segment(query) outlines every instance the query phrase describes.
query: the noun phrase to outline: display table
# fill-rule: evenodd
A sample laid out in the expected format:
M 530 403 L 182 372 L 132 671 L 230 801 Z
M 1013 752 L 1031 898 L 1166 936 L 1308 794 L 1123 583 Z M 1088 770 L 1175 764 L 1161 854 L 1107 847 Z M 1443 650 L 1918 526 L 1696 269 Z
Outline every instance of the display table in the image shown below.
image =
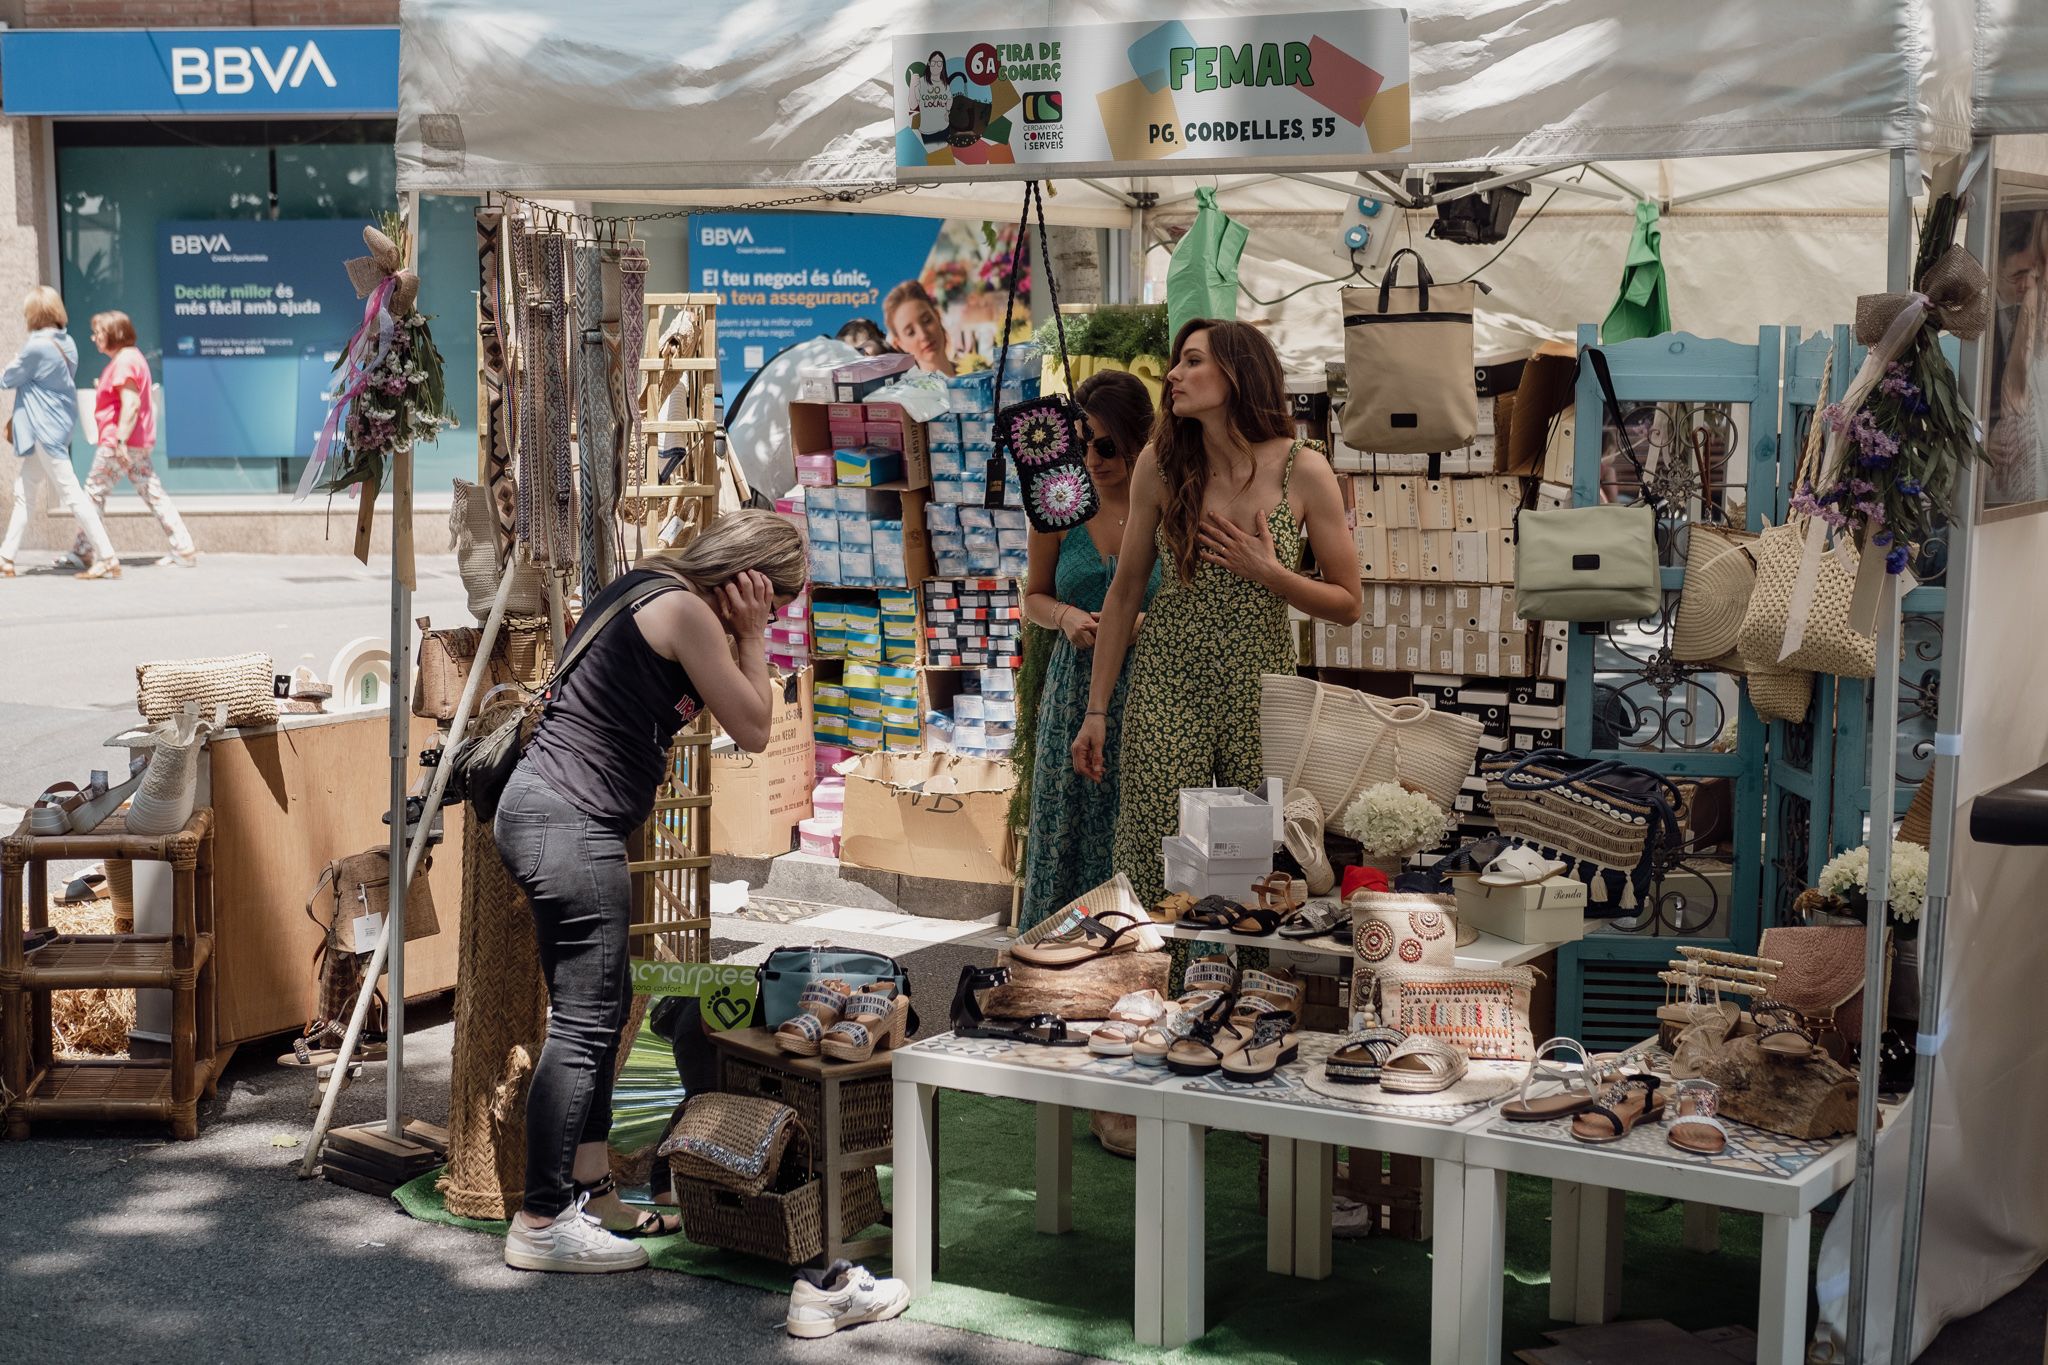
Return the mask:
M 1783 1139 L 1732 1123 L 1729 1152 L 1717 1159 L 1697 1158 L 1668 1147 L 1664 1123 L 1641 1126 L 1620 1144 L 1590 1145 L 1570 1139 L 1566 1120 L 1522 1128 L 1489 1116 L 1464 1133 L 1465 1291 L 1469 1306 L 1460 1358 L 1469 1365 L 1493 1365 L 1502 1358 L 1502 1330 L 1506 1176 L 1511 1173 L 1540 1176 L 1553 1181 L 1552 1316 L 1586 1324 L 1611 1320 L 1618 1304 L 1623 1195 L 1633 1191 L 1689 1202 L 1689 1222 L 1703 1205 L 1762 1214 L 1762 1269 L 1757 1328 L 1759 1365 L 1803 1365 L 1806 1346 L 1806 1310 L 1812 1210 L 1855 1178 L 1854 1137 L 1816 1143 Z
M 1204 1334 L 1206 1259 L 1203 1137 L 1209 1127 L 1269 1137 L 1268 1269 L 1318 1281 L 1330 1275 L 1333 1149 L 1339 1145 L 1418 1155 L 1439 1162 L 1434 1194 L 1438 1239 L 1432 1285 L 1432 1361 L 1441 1365 L 1459 1358 L 1464 1229 L 1461 1116 L 1432 1120 L 1343 1111 L 1343 1106 L 1286 1093 L 1276 1084 L 1234 1093 L 1228 1082 L 1182 1076 L 1118 1059 L 1090 1059 L 1086 1051 L 960 1039 L 948 1033 L 895 1051 L 894 1273 L 917 1294 L 928 1292 L 937 1269 L 937 1091 L 944 1089 L 1033 1102 L 1037 1105 L 1037 1229 L 1059 1234 L 1071 1229 L 1071 1109 L 1082 1108 L 1132 1116 L 1137 1121 L 1134 1333 L 1140 1343 L 1174 1348 Z
M 1260 949 L 1299 956 L 1351 959 L 1355 952 L 1347 934 L 1342 940 L 1325 936 L 1304 940 L 1283 938 L 1278 935 L 1243 935 L 1215 929 L 1206 929 L 1176 924 L 1161 924 L 1157 926 L 1167 937 Z M 1532 963 L 1560 947 L 1558 943 L 1520 943 L 1481 931 L 1474 943 L 1456 948 L 1456 966 L 1466 970 L 1479 970 Z

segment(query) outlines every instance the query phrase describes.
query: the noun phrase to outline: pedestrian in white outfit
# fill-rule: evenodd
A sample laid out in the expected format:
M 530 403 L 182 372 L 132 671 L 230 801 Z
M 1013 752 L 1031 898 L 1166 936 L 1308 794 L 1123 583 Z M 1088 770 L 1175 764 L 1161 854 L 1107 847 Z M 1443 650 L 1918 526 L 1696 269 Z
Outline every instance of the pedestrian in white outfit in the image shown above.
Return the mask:
M 0 577 L 15 577 L 15 559 L 28 523 L 27 479 L 38 478 L 49 482 L 77 522 L 96 563 L 82 577 L 97 579 L 120 576 L 120 565 L 97 511 L 81 486 L 70 463 L 69 446 L 78 418 L 76 385 L 77 347 L 65 330 L 68 320 L 61 298 L 54 288 L 38 285 L 24 299 L 24 312 L 30 335 L 13 363 L 0 376 L 0 388 L 15 390 L 14 412 L 9 421 L 9 440 L 19 458 L 19 470 L 11 487 L 12 505 L 4 540 L 0 540 Z

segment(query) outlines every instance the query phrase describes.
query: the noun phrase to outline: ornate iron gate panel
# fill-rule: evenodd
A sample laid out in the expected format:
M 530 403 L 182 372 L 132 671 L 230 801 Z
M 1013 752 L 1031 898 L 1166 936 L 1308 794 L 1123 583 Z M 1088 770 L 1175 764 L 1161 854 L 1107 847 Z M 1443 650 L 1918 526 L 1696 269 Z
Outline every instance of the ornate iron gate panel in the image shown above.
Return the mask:
M 1558 1030 L 1597 1048 L 1626 1047 L 1653 1031 L 1662 992 L 1655 976 L 1681 942 L 1752 951 L 1760 929 L 1766 736 L 1737 677 L 1672 658 L 1672 625 L 1683 588 L 1688 528 L 1701 521 L 1757 528 L 1780 508 L 1780 330 L 1766 326 L 1754 346 L 1675 333 L 1604 347 L 1635 447 L 1645 464 L 1640 481 L 1623 458 L 1590 366 L 1582 367 L 1577 396 L 1574 504 L 1656 501 L 1663 506 L 1656 531 L 1665 592 L 1661 610 L 1645 620 L 1574 627 L 1570 640 L 1566 733 L 1570 751 L 1647 767 L 1683 783 L 1703 783 L 1688 815 L 1684 844 L 1661 855 L 1646 897 L 1633 913 L 1559 952 Z M 1597 328 L 1581 326 L 1579 346 L 1598 346 Z

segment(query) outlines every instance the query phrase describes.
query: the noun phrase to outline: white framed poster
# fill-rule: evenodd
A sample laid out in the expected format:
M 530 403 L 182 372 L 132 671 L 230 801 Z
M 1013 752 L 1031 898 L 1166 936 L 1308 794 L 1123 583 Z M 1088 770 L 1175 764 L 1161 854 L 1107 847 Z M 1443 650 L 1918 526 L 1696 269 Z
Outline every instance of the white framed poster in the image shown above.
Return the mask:
M 1360 8 L 1346 11 L 898 35 L 894 45 L 897 177 L 906 182 L 1127 173 L 1137 166 L 1170 175 L 1208 170 L 1355 168 L 1364 164 L 1399 164 L 1409 143 L 1409 31 L 1404 9 Z
M 1985 462 L 1980 472 L 1981 508 L 1989 519 L 2048 509 L 2048 178 L 2000 170 L 1996 175 L 1992 199 L 1994 313 L 1989 342 L 1988 386 L 1979 410 L 1984 414 Z

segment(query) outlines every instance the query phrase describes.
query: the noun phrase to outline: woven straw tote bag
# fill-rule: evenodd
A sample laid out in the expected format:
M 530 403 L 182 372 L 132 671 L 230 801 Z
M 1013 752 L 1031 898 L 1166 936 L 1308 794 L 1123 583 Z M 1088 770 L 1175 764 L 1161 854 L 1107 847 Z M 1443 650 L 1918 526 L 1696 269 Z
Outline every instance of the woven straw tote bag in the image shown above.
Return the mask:
M 1671 646 L 1673 658 L 1681 662 L 1716 665 L 1730 671 L 1741 671 L 1744 665 L 1738 649 L 1740 632 L 1756 582 L 1756 534 L 1730 527 L 1696 523 L 1690 528 L 1684 579 L 1673 627 Z
M 273 670 L 270 655 L 254 652 L 240 655 L 149 663 L 136 666 L 138 709 L 143 716 L 154 723 L 171 719 L 190 701 L 203 715 L 225 706 L 228 725 L 249 727 L 275 725 L 280 710 L 273 689 Z
M 1751 662 L 1746 665 L 1748 695 L 1752 707 L 1761 719 L 1796 724 L 1804 720 L 1810 707 L 1813 693 L 1813 673 L 1804 670 L 1779 668 L 1774 665 Z
M 480 623 L 488 617 L 494 603 L 503 566 L 499 551 L 499 520 L 490 491 L 481 485 L 454 479 L 449 523 L 452 545 L 458 560 L 458 571 L 465 588 L 469 610 Z M 514 580 L 505 613 L 509 617 L 544 616 L 547 610 L 545 582 L 541 569 L 523 562 L 514 569 Z
M 1326 816 L 1343 812 L 1365 782 L 1367 770 L 1383 737 L 1384 723 L 1378 713 L 1365 706 L 1362 693 L 1291 674 L 1261 675 L 1259 721 L 1264 776 L 1280 778 L 1288 792 L 1304 791 L 1312 795 Z
M 1361 695 L 1362 702 L 1382 723 L 1383 739 L 1369 760 L 1360 788 L 1388 781 L 1423 794 L 1448 811 L 1452 809 L 1463 783 L 1472 772 L 1484 728 L 1481 720 L 1438 710 L 1417 698 L 1391 700 Z
M 1798 649 L 1789 657 L 1781 658 L 1792 601 L 1805 557 L 1810 519 L 1794 514 L 1783 527 L 1766 527 L 1756 542 L 1756 581 L 1737 639 L 1742 658 L 1752 663 L 1867 680 L 1875 676 L 1875 640 L 1854 631 L 1849 623 L 1859 556 L 1846 545 L 1837 545 L 1821 554 L 1812 604 Z M 1823 482 L 1824 424 L 1817 418 L 1810 424 L 1794 487 Z M 1823 368 L 1822 388 L 1825 392 L 1833 361 L 1832 350 Z

